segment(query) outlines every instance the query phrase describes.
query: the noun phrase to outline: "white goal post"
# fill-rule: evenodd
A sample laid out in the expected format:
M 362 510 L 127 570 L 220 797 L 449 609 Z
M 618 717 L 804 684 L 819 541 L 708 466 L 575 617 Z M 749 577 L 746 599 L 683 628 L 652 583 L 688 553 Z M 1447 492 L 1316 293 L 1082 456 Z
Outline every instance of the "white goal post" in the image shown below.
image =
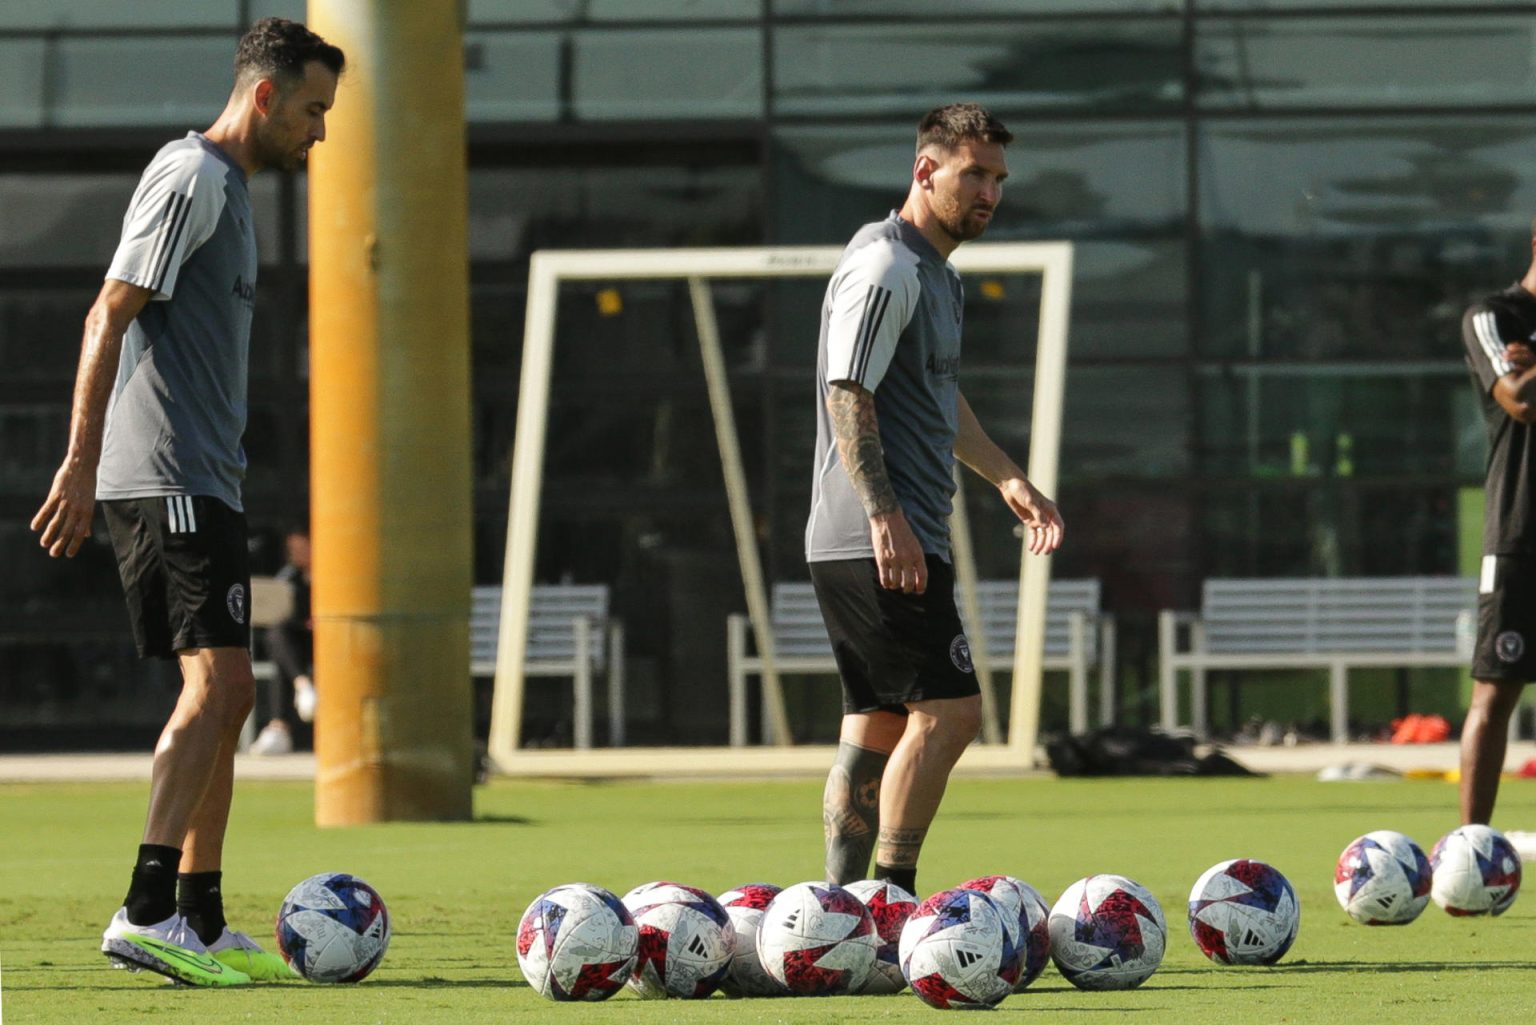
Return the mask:
M 494 767 L 504 774 L 569 776 L 758 774 L 825 770 L 831 756 L 825 747 L 792 747 L 773 656 L 768 599 L 760 563 L 726 373 L 708 282 L 712 279 L 828 278 L 844 250 L 841 246 L 724 248 L 537 251 L 531 256 L 518 410 L 515 427 L 501 611 L 489 744 Z M 621 282 L 627 280 L 679 280 L 689 285 L 751 626 L 764 669 L 761 675 L 768 730 L 776 744 L 763 747 L 612 748 L 580 750 L 524 749 L 521 744 L 529 608 L 536 544 L 559 287 L 566 281 Z M 951 261 L 961 273 L 1039 273 L 1042 279 L 1028 465 L 1028 477 L 1043 493 L 1055 497 L 1064 397 L 1073 249 L 1068 242 L 972 243 L 957 250 Z M 972 745 L 960 768 L 1032 768 L 1038 731 L 1049 558 L 1030 557 L 1021 543 L 1019 602 L 1008 737 L 999 744 L 989 676 L 982 673 L 986 726 L 984 742 Z M 962 505 L 957 505 L 957 594 L 974 635 L 981 627 L 976 611 L 975 576 Z M 986 651 L 985 638 L 972 636 L 972 654 Z

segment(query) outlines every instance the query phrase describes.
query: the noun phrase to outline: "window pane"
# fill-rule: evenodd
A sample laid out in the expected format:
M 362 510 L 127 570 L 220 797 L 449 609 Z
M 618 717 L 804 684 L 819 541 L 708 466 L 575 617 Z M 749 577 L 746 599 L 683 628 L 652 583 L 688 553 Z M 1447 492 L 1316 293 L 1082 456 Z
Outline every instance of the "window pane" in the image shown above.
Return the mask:
M 35 127 L 42 123 L 44 67 L 44 41 L 31 39 L 0 39 L 0 127 Z
M 1536 20 L 1504 16 L 1466 17 L 1397 17 L 1388 22 L 1379 17 L 1357 18 L 1203 20 L 1200 24 L 1197 45 L 1201 103 L 1210 106 L 1257 108 L 1276 106 L 1337 106 L 1528 103 L 1536 91 Z
M 762 112 L 762 65 L 761 36 L 757 30 L 698 30 L 694 31 L 640 30 L 629 32 L 581 32 L 576 39 L 574 104 L 579 118 L 597 120 L 624 118 L 695 119 L 760 117 Z
M 1181 0 L 950 0 L 944 5 L 947 12 L 954 15 L 1070 14 L 1110 12 L 1136 13 L 1149 12 L 1178 12 L 1182 6 Z M 840 18 L 860 16 L 896 15 L 932 17 L 935 6 L 932 0 L 772 0 L 773 14 L 781 16 Z
M 1458 361 L 1441 364 L 1246 367 L 1237 372 L 1213 367 L 1201 375 L 1202 461 L 1209 474 L 1295 480 L 1339 480 L 1424 476 L 1455 477 L 1467 412 L 1457 397 L 1473 394 L 1469 374 Z
M 775 29 L 775 108 L 782 115 L 897 113 L 914 118 L 927 109 L 962 98 L 996 107 L 1034 108 L 1091 107 L 1143 108 L 1176 105 L 1183 95 L 1179 23 L 1171 19 L 1104 22 L 888 25 L 797 25 Z
M 557 33 L 516 32 L 471 32 L 466 34 L 465 63 L 465 92 L 467 117 L 472 122 L 518 121 L 552 121 L 560 118 L 560 55 L 562 36 Z
M 117 247 L 124 215 L 138 181 L 138 174 L 60 175 L 0 174 L 0 268 L 26 269 L 73 268 L 103 275 Z M 274 174 L 255 177 L 249 184 L 260 256 L 265 265 L 281 259 L 279 216 L 281 178 Z
M 656 20 L 757 20 L 761 10 L 761 0 L 469 0 L 468 8 L 470 24 L 495 23 L 581 23 Z
M 1302 9 L 1334 9 L 1387 7 L 1417 7 L 1447 9 L 1474 7 L 1486 8 L 1490 5 L 1484 0 L 1195 0 L 1194 6 L 1199 10 L 1206 11 L 1234 10 L 1243 11 L 1282 11 Z
M 1536 208 L 1536 172 L 1529 158 L 1535 128 L 1527 117 L 1467 119 L 1392 118 L 1308 120 L 1273 123 L 1213 122 L 1204 132 L 1201 190 L 1203 296 L 1202 349 L 1212 355 L 1248 360 L 1425 360 L 1461 363 L 1460 318 L 1465 305 L 1514 279 L 1530 262 L 1530 216 Z
M 130 3 L 118 0 L 5 0 L 0 5 L 0 28 L 43 29 L 64 29 L 192 27 L 233 28 L 239 24 L 240 0 L 134 0 Z M 226 44 L 232 58 L 233 49 Z
M 179 125 L 201 129 L 212 123 L 222 109 L 232 86 L 233 41 L 223 38 L 155 37 L 123 37 L 115 38 L 65 38 L 57 41 L 58 90 L 51 118 L 59 126 Z
M 1148 359 L 1178 355 L 1185 351 L 1184 131 L 1181 125 L 1155 123 L 1082 125 L 1067 129 L 1019 127 L 1009 154 L 1011 175 L 986 241 L 1065 239 L 1075 242 L 1074 299 L 1070 339 L 1072 358 Z M 910 172 L 913 129 L 905 125 L 846 125 L 786 129 L 775 133 L 775 238 L 785 243 L 844 243 L 862 223 L 882 218 L 903 202 Z M 1009 313 L 994 329 L 1011 340 L 1005 359 L 1032 366 L 1035 313 L 1005 305 Z M 979 303 L 979 282 L 969 286 L 968 322 L 973 332 L 981 330 L 991 304 Z

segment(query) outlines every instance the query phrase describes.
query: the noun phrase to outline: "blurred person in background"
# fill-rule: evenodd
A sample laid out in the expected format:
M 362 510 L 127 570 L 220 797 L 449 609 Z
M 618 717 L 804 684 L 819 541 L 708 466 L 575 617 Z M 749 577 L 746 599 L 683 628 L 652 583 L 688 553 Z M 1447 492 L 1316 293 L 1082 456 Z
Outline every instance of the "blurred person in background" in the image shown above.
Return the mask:
M 257 755 L 281 754 L 293 751 L 299 738 L 298 724 L 313 722 L 317 698 L 313 680 L 313 623 L 311 611 L 311 543 L 306 529 L 293 529 L 285 537 L 286 563 L 275 576 L 291 589 L 292 599 L 287 617 L 266 630 L 264 638 L 268 655 L 278 671 L 268 682 L 268 704 L 273 716 L 251 744 L 250 753 Z

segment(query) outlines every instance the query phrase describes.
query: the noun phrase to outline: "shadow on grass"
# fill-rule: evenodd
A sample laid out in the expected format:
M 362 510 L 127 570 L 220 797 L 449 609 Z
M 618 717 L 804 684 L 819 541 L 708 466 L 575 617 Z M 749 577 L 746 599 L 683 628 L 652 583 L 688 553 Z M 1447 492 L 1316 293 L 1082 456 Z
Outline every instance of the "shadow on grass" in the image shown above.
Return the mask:
M 469 824 L 534 825 L 535 821 L 524 816 L 500 814 L 482 814 L 476 816 Z

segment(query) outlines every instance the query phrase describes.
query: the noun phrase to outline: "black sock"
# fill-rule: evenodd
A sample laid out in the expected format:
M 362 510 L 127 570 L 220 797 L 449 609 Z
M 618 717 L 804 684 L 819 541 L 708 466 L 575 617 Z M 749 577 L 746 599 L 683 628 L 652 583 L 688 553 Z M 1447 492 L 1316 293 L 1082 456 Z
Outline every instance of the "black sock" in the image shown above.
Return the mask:
M 226 925 L 222 903 L 221 882 L 221 870 L 195 873 L 183 873 L 178 876 L 176 907 L 204 944 L 211 944 L 221 935 Z
M 916 866 L 904 867 L 895 867 L 877 863 L 876 867 L 875 878 L 880 881 L 892 883 L 917 896 L 915 885 Z
M 176 883 L 181 850 L 163 845 L 143 844 L 139 848 L 129 890 L 124 902 L 129 923 L 140 926 L 152 925 L 172 917 L 176 910 Z

